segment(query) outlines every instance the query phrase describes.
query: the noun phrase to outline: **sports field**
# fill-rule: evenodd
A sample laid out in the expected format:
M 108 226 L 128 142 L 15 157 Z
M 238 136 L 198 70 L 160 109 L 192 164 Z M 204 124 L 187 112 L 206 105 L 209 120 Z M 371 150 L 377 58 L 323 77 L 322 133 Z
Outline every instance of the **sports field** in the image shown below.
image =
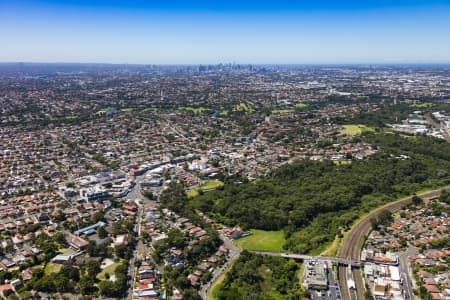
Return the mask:
M 279 114 L 288 113 L 292 113 L 296 111 L 292 109 L 280 109 L 278 110 L 274 110 L 273 109 L 272 114 Z
M 341 131 L 342 134 L 351 135 L 358 135 L 362 133 L 363 132 L 369 131 L 373 131 L 375 130 L 371 127 L 365 126 L 366 125 L 354 124 L 347 124 L 349 125 L 345 125 L 341 126 L 344 128 Z
M 198 187 L 196 187 L 192 189 L 187 192 L 187 195 L 189 198 L 194 197 L 198 195 L 199 190 L 207 191 L 210 190 L 223 186 L 223 182 L 219 180 L 208 180 L 210 181 L 206 181 L 205 183 Z
M 297 103 L 296 105 L 295 103 L 295 107 L 300 109 L 308 107 L 308 104 L 304 103 Z
M 244 237 L 234 241 L 237 246 L 245 250 L 263 251 L 276 252 L 287 252 L 282 247 L 286 241 L 284 237 L 284 233 L 281 231 L 274 231 L 254 230 L 250 230 L 251 234 L 250 236 Z
M 433 104 L 432 102 L 422 102 L 420 103 L 413 104 L 410 106 L 414 107 L 419 108 L 430 108 L 434 105 Z
M 202 107 L 196 107 L 198 108 L 190 107 L 180 107 L 177 109 L 181 110 L 190 111 L 196 114 L 202 113 L 206 111 L 209 111 L 210 109 Z

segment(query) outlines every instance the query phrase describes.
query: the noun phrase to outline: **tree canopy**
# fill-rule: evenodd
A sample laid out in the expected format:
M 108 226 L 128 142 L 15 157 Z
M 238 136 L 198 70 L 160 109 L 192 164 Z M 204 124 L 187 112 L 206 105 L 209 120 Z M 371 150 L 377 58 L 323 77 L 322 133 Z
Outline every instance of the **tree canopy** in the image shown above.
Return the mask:
M 449 183 L 450 157 L 450 144 L 435 139 L 422 137 L 410 139 L 397 135 L 368 133 L 362 137 L 380 151 L 369 159 L 361 161 L 354 160 L 351 164 L 336 165 L 331 161 L 300 161 L 280 168 L 267 177 L 247 183 L 226 182 L 223 189 L 206 193 L 195 198 L 191 204 L 208 213 L 227 225 L 240 225 L 247 229 L 252 228 L 268 230 L 277 230 L 284 229 L 288 238 L 285 248 L 297 252 L 308 252 L 327 242 L 331 241 L 342 228 L 347 228 L 362 212 L 366 212 L 384 203 L 405 195 L 411 194 L 425 187 L 436 187 Z

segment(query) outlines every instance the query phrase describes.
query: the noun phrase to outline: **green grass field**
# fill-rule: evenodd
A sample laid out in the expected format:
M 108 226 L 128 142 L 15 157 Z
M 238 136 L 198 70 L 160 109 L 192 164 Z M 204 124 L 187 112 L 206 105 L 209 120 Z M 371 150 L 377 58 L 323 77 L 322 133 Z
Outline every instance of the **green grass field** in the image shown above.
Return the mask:
M 201 113 L 205 111 L 209 111 L 210 109 L 202 107 L 195 108 L 193 107 L 180 107 L 177 109 L 181 110 L 190 111 L 196 114 Z
M 187 196 L 190 198 L 197 196 L 200 190 L 206 191 L 218 188 L 219 187 L 224 185 L 225 184 L 221 181 L 216 179 L 214 180 L 210 180 L 205 182 L 205 183 L 198 187 L 196 187 L 192 189 L 187 192 Z
M 234 241 L 237 246 L 245 250 L 263 251 L 276 252 L 287 252 L 282 247 L 286 241 L 284 237 L 284 233 L 281 231 L 272 231 L 254 230 L 250 230 L 251 235 Z
M 292 113 L 296 111 L 292 109 L 281 109 L 279 110 L 274 110 L 273 109 L 272 114 L 279 114 L 288 113 Z
M 120 262 L 115 262 L 112 264 L 103 269 L 97 276 L 98 279 L 101 280 L 106 280 L 105 274 L 106 276 L 107 272 L 110 276 L 115 274 L 114 273 L 114 272 L 117 266 L 121 264 L 122 261 L 118 261 Z
M 57 264 L 50 262 L 48 262 L 44 270 L 44 272 L 47 276 L 48 275 L 52 273 L 58 273 L 60 270 L 62 266 L 61 264 Z
M 362 133 L 362 132 L 371 131 L 373 132 L 375 130 L 371 127 L 370 127 L 363 125 L 347 124 L 349 125 L 345 125 L 341 126 L 344 128 L 341 131 L 342 134 L 349 135 L 358 135 Z
M 423 103 L 418 103 L 410 105 L 413 107 L 420 108 L 429 108 L 433 106 L 433 103 L 429 102 L 421 102 Z
M 143 112 L 154 111 L 158 111 L 158 108 L 154 107 L 148 107 L 150 108 L 146 108 L 142 110 Z
M 244 111 L 248 114 L 253 113 L 255 111 L 251 106 L 244 103 L 239 103 L 241 104 L 235 105 L 234 109 L 237 111 Z
M 297 103 L 296 105 L 295 103 L 295 107 L 301 109 L 308 107 L 309 105 L 305 103 Z
M 96 115 L 100 115 L 104 114 L 109 110 L 113 108 L 109 107 L 107 108 L 105 108 L 100 110 L 95 113 Z

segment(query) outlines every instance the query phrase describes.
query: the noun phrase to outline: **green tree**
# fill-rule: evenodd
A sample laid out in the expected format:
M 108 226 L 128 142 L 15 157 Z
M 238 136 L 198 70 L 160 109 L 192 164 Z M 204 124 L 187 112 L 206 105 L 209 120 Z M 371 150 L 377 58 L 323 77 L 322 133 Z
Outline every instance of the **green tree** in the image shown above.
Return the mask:
M 423 204 L 423 199 L 419 197 L 416 195 L 415 194 L 412 198 L 412 201 L 413 205 L 414 205 L 418 206 Z
M 92 278 L 95 278 L 97 274 L 101 272 L 101 267 L 100 262 L 99 262 L 96 260 L 89 260 L 86 264 L 85 266 L 87 274 Z
M 103 227 L 99 227 L 97 231 L 97 233 L 99 237 L 100 238 L 102 239 L 107 237 L 108 235 L 108 233 L 104 227 L 102 226 Z
M 440 195 L 439 197 L 439 201 L 442 202 L 449 204 L 450 204 L 450 193 L 445 190 L 443 190 Z
M 82 295 L 91 295 L 93 294 L 98 290 L 96 289 L 94 279 L 90 276 L 85 276 L 81 277 L 78 283 L 78 287 Z

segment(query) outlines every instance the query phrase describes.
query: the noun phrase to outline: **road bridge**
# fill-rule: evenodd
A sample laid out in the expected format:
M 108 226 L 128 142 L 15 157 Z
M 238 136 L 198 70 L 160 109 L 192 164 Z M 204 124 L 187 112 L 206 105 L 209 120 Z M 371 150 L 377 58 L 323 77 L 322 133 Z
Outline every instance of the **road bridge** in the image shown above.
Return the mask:
M 322 255 L 317 256 L 313 256 L 301 254 L 285 253 L 270 252 L 258 251 L 249 251 L 252 253 L 263 255 L 282 257 L 290 259 L 298 260 L 302 261 L 307 260 L 324 260 L 333 262 L 338 264 L 341 265 L 349 266 L 359 268 L 361 265 L 361 261 L 356 259 L 349 259 L 340 257 L 320 256 Z

